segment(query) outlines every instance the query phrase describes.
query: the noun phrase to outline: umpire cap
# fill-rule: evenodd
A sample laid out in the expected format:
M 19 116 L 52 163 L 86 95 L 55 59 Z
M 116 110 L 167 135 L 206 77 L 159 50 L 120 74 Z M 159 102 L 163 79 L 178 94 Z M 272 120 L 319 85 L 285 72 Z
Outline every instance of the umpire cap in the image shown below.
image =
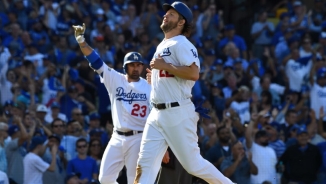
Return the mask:
M 126 73 L 126 67 L 127 69 L 126 65 L 130 63 L 138 62 L 144 64 L 142 58 L 141 54 L 137 52 L 130 52 L 126 54 L 124 58 L 123 68 L 125 73 Z
M 178 13 L 182 15 L 188 24 L 190 24 L 192 22 L 193 16 L 191 11 L 189 7 L 185 4 L 181 2 L 177 1 L 176 1 L 170 5 L 166 3 L 163 4 L 163 10 L 166 12 L 170 9 L 172 8 L 176 10 Z

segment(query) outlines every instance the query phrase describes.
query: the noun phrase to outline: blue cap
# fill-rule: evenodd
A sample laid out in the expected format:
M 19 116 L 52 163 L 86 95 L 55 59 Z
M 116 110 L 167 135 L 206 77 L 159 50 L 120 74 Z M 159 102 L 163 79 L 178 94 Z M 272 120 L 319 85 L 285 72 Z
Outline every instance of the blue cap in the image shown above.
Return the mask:
M 51 104 L 51 108 L 60 108 L 60 104 L 58 102 L 54 102 Z
M 308 133 L 306 127 L 305 126 L 301 126 L 297 129 L 297 133 L 296 131 L 297 135 L 299 135 L 304 133 Z
M 226 62 L 223 67 L 223 69 L 229 68 L 233 69 L 233 65 L 231 63 L 227 62 Z
M 170 5 L 171 4 L 165 3 L 164 3 L 162 7 L 165 12 L 166 12 L 170 9 L 172 8 L 176 10 L 177 12 L 183 16 L 186 21 L 186 22 L 190 24 L 192 22 L 193 16 L 191 9 L 185 4 L 183 2 L 175 1 L 175 2 Z
M 85 84 L 85 83 L 83 79 L 79 78 L 77 79 L 72 82 L 77 83 L 78 83 L 82 85 L 83 87 Z
M 7 133 L 8 131 L 8 135 L 11 136 L 15 133 L 19 131 L 20 130 L 18 126 L 17 125 L 13 125 L 9 127 Z
M 199 6 L 198 5 L 194 5 L 192 8 L 192 11 L 196 11 L 199 10 Z
M 213 66 L 219 65 L 223 65 L 223 63 L 222 59 L 218 59 L 214 61 Z
M 210 50 L 206 50 L 205 53 L 206 56 L 215 56 L 215 50 L 213 49 L 208 49 Z
M 225 26 L 225 30 L 227 31 L 230 30 L 234 30 L 235 28 L 236 27 L 232 24 L 229 24 Z
M 34 150 L 38 145 L 41 145 L 45 143 L 43 142 L 47 141 L 41 136 L 37 136 L 33 137 L 30 145 L 29 148 L 30 151 Z
M 48 139 L 53 138 L 55 138 L 60 144 L 61 141 L 60 136 L 56 134 L 53 134 L 49 136 Z
M 299 40 L 300 39 L 296 36 L 293 36 L 287 40 L 288 45 L 290 45 L 295 42 L 298 42 Z
M 15 103 L 11 100 L 7 100 L 6 102 L 5 100 L 4 106 L 8 106 L 9 105 L 13 106 L 14 104 Z
M 71 68 L 68 72 L 70 79 L 74 81 L 78 79 L 79 78 L 79 74 L 78 70 L 74 69 Z
M 92 120 L 100 119 L 100 115 L 97 113 L 93 113 L 89 115 L 89 119 Z
M 205 37 L 204 40 L 205 41 L 212 41 L 213 39 L 213 37 L 209 35 Z
M 323 68 L 318 69 L 317 74 L 317 79 L 318 79 L 322 78 L 326 76 L 326 68 L 325 67 L 321 67 Z
M 275 122 L 271 122 L 269 125 L 279 132 L 281 129 L 281 128 L 280 124 L 274 121 Z
M 94 129 L 90 131 L 89 134 L 91 136 L 97 135 L 101 135 L 103 132 L 102 130 L 98 129 Z
M 215 82 L 216 83 L 212 84 L 212 87 L 217 87 L 215 88 L 223 89 L 223 85 L 219 84 L 221 83 Z

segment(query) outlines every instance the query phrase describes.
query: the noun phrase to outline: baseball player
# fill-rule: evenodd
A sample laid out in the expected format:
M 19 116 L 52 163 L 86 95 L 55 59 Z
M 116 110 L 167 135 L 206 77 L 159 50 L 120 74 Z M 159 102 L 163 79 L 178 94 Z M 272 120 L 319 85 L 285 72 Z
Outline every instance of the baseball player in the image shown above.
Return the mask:
M 152 88 L 150 100 L 153 107 L 149 115 L 144 129 L 137 166 L 136 173 L 135 184 L 150 184 L 154 182 L 160 167 L 162 159 L 168 147 L 169 146 L 181 164 L 188 173 L 203 179 L 209 183 L 216 184 L 230 184 L 232 182 L 222 174 L 210 163 L 202 157 L 197 143 L 198 139 L 196 132 L 199 116 L 195 111 L 195 107 L 191 100 L 191 90 L 195 82 L 199 77 L 199 61 L 197 51 L 193 44 L 185 37 L 189 31 L 189 27 L 193 18 L 191 10 L 182 2 L 174 2 L 172 5 L 164 4 L 163 7 L 166 13 L 160 28 L 164 31 L 165 38 L 158 46 L 150 65 L 151 69 L 151 76 L 150 81 Z
M 100 75 L 102 84 L 103 82 L 110 97 L 114 131 L 108 145 L 105 150 L 100 168 L 99 178 L 100 184 L 115 184 L 118 177 L 119 173 L 125 165 L 127 169 L 127 176 L 128 184 L 132 184 L 134 180 L 136 171 L 136 166 L 143 129 L 149 112 L 149 100 L 151 87 L 146 80 L 140 77 L 140 75 L 143 70 L 143 63 L 141 55 L 136 52 L 130 52 L 125 55 L 124 60 L 123 67 L 126 74 L 121 74 L 104 64 L 102 60 L 94 50 L 86 43 L 83 35 L 85 31 L 85 24 L 82 26 L 73 26 L 76 39 L 83 53 L 89 62 L 91 67 Z

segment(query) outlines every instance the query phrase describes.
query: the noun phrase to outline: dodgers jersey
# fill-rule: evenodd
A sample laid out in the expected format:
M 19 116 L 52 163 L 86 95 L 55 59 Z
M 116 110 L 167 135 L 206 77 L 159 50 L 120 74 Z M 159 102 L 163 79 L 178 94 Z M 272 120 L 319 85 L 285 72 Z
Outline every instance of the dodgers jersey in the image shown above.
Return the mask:
M 316 118 L 319 118 L 319 113 L 320 109 L 323 105 L 324 109 L 325 112 L 326 110 L 326 87 L 322 87 L 316 83 L 311 87 L 310 94 L 310 103 L 311 109 L 315 110 Z M 326 117 L 324 117 L 324 120 L 326 120 Z
M 147 117 L 150 111 L 149 106 L 149 99 L 150 95 L 151 87 L 145 79 L 141 78 L 136 82 L 128 82 L 126 76 L 103 64 L 103 65 L 98 71 L 103 70 L 103 75 L 101 75 L 101 81 L 105 86 L 108 92 L 110 98 L 111 104 L 111 109 L 114 128 L 121 131 L 127 131 L 131 130 L 142 131 L 145 125 Z
M 153 69 L 151 79 L 152 88 L 151 97 L 151 101 L 154 103 L 163 103 L 180 101 L 185 100 L 191 98 L 191 91 L 196 81 L 194 81 L 183 79 L 168 73 L 167 71 L 161 70 Z M 157 47 L 154 57 L 155 59 L 159 55 L 163 58 L 166 63 L 170 63 L 175 66 L 189 66 L 195 63 L 200 69 L 200 63 L 198 57 L 197 50 L 194 46 L 186 37 L 182 35 L 178 35 L 169 39 L 164 39 Z
M 300 92 L 301 90 L 302 84 L 304 83 L 304 79 L 307 78 L 309 73 L 312 66 L 312 61 L 308 61 L 310 62 L 306 65 L 302 65 L 301 63 L 297 62 L 292 59 L 291 59 L 287 62 L 286 67 L 286 72 L 287 76 L 289 79 L 289 85 L 290 89 L 295 91 Z

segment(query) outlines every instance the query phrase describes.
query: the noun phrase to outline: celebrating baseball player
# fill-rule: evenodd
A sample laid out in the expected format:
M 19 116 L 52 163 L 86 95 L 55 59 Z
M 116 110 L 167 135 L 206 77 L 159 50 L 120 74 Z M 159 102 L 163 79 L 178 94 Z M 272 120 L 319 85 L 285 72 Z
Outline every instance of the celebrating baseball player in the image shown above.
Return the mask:
M 144 129 L 137 166 L 136 173 L 135 184 L 153 184 L 160 167 L 162 159 L 168 147 L 169 146 L 177 158 L 188 173 L 203 179 L 209 183 L 216 184 L 230 184 L 232 182 L 222 174 L 210 163 L 201 157 L 197 142 L 198 138 L 196 133 L 199 116 L 195 111 L 195 107 L 191 100 L 191 90 L 195 82 L 199 77 L 199 68 L 200 66 L 197 51 L 193 44 L 185 37 L 189 31 L 193 16 L 191 11 L 183 2 L 174 2 L 172 5 L 164 4 L 163 8 L 166 13 L 161 25 L 165 38 L 158 46 L 152 61 L 150 62 L 151 72 L 151 81 L 152 89 L 150 98 L 153 108 L 149 115 Z
M 85 24 L 82 26 L 73 26 L 76 39 L 83 53 L 89 62 L 91 67 L 101 76 L 101 82 L 104 83 L 110 97 L 114 130 L 114 132 L 105 150 L 100 168 L 99 178 L 100 184 L 116 184 L 119 173 L 125 165 L 127 169 L 127 174 L 128 184 L 132 184 L 134 180 L 136 172 L 136 167 L 142 134 L 149 111 L 149 100 L 151 87 L 146 80 L 140 77 L 140 75 L 143 70 L 143 65 L 142 56 L 136 52 L 127 53 L 124 58 L 123 68 L 126 74 L 125 75 L 121 74 L 104 64 L 102 60 L 96 52 L 86 43 L 83 35 L 85 31 Z

